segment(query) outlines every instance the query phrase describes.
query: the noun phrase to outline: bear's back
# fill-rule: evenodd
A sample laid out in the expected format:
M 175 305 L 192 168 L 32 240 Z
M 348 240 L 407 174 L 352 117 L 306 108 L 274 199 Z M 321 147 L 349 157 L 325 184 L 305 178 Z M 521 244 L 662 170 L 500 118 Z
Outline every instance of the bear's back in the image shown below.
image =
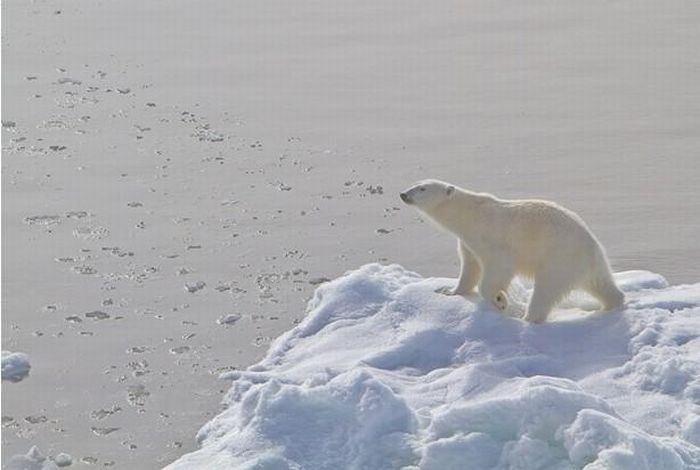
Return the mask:
M 517 200 L 503 201 L 503 209 L 506 214 L 506 218 L 510 220 L 508 236 L 508 242 L 523 269 L 527 271 L 539 271 L 542 259 L 559 258 L 563 260 L 579 262 L 591 256 L 598 251 L 599 243 L 580 216 L 572 211 L 551 201 L 534 200 Z

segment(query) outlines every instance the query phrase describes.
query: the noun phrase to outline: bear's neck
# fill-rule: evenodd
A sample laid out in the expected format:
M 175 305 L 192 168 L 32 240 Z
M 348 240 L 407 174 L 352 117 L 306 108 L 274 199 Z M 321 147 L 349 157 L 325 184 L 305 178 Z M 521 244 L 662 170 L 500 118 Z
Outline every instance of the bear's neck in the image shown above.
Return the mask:
M 490 201 L 494 200 L 493 196 L 468 192 L 462 190 L 455 193 L 451 198 L 444 202 L 425 212 L 426 215 L 442 228 L 466 242 L 474 239 L 479 236 L 477 232 L 480 216 L 480 212 L 484 205 Z

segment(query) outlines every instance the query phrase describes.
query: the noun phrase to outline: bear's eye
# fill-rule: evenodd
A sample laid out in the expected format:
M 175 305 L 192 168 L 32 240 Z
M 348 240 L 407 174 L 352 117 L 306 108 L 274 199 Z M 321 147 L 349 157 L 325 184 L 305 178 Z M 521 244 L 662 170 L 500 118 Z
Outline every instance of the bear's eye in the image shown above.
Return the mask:
M 420 191 L 425 191 L 425 188 L 420 188 Z

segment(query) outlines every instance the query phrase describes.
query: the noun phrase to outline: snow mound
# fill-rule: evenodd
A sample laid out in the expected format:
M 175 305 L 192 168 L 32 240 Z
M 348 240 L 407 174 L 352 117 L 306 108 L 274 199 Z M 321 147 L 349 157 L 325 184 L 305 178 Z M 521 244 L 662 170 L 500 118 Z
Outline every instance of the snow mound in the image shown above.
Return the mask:
M 14 382 L 19 382 L 28 376 L 30 369 L 30 365 L 29 358 L 26 354 L 17 352 L 13 353 L 8 351 L 2 351 L 1 361 L 2 371 L 2 380 L 8 380 Z
M 455 280 L 425 279 L 396 265 L 370 264 L 318 288 L 303 322 L 273 342 L 264 360 L 246 370 L 223 374 L 234 382 L 224 401 L 227 408 L 198 432 L 201 448 L 170 465 L 168 469 L 227 468 L 254 469 L 498 469 L 700 469 L 700 284 L 671 288 L 661 276 L 643 271 L 620 273 L 616 278 L 628 297 L 624 311 L 606 313 L 585 311 L 589 301 L 568 301 L 566 309 L 554 311 L 549 323 L 535 326 L 497 312 L 476 296 L 468 299 L 435 294 L 435 290 Z

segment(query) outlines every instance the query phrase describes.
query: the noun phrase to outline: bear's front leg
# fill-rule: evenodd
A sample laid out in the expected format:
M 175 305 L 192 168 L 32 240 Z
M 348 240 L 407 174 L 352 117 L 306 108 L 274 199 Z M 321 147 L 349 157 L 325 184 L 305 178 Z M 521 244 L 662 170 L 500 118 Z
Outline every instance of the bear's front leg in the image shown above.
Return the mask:
M 481 277 L 481 266 L 478 260 L 467 246 L 458 238 L 458 250 L 461 264 L 460 275 L 457 286 L 453 289 L 446 286 L 438 289 L 435 292 L 447 295 L 456 295 L 467 296 L 475 293 L 475 291 Z

